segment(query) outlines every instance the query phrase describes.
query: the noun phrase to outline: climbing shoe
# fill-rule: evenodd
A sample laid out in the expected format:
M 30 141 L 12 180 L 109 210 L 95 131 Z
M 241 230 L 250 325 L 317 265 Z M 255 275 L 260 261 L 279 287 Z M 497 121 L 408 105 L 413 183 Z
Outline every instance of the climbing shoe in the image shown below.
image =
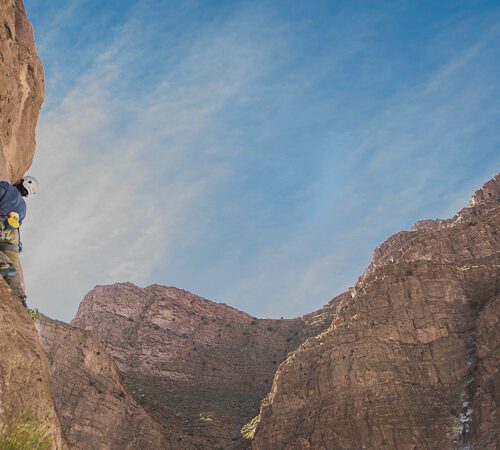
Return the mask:
M 10 265 L 5 265 L 2 267 L 0 267 L 0 275 L 4 277 L 15 277 L 17 273 L 17 271 L 15 267 Z
M 26 295 L 21 295 L 23 296 L 19 296 L 19 300 L 20 300 L 23 307 L 27 309 L 27 305 L 26 301 L 27 297 Z M 38 310 L 33 310 L 36 311 L 36 317 L 33 315 L 31 311 L 29 311 L 31 316 L 32 316 L 33 320 L 36 320 L 38 317 Z

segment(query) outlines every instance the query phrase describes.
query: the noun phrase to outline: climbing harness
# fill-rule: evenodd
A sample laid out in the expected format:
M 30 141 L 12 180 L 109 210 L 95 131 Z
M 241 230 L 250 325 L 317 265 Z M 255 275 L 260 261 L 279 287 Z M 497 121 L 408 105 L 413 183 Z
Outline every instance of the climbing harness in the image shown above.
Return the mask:
M 19 232 L 20 223 L 19 222 L 19 215 L 17 212 L 3 213 L 0 212 L 0 251 L 5 251 L 3 250 L 19 252 L 20 251 Z
M 18 253 L 20 252 L 19 229 L 20 225 L 19 220 L 19 215 L 17 212 L 5 213 L 0 212 L 0 252 L 8 251 Z M 0 275 L 4 277 L 12 278 L 17 275 L 17 270 L 12 263 L 3 262 L 5 263 L 0 264 Z

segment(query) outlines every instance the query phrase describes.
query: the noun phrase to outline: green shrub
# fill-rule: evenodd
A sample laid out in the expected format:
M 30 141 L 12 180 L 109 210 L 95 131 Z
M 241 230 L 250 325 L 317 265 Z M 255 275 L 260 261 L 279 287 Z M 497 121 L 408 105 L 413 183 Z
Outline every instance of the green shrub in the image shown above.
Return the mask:
M 37 321 L 39 317 L 39 313 L 38 309 L 34 308 L 36 309 L 28 309 L 28 312 L 33 320 L 36 321 Z

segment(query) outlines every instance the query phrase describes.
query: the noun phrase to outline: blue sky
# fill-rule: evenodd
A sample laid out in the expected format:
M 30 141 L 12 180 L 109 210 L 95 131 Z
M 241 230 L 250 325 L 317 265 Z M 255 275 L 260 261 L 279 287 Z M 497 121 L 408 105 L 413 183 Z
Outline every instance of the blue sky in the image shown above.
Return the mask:
M 374 248 L 390 235 L 423 218 L 448 217 L 465 205 L 472 192 L 500 170 L 500 140 L 500 7 L 497 1 L 312 1 L 169 1 L 25 0 L 46 74 L 46 99 L 38 127 L 38 148 L 32 173 L 40 178 L 43 190 L 29 202 L 30 216 L 24 228 L 25 253 L 24 260 L 30 303 L 55 318 L 71 320 L 83 295 L 97 284 L 131 281 L 143 287 L 153 283 L 173 285 L 231 305 L 260 317 L 293 317 L 316 309 L 353 284 L 369 262 Z

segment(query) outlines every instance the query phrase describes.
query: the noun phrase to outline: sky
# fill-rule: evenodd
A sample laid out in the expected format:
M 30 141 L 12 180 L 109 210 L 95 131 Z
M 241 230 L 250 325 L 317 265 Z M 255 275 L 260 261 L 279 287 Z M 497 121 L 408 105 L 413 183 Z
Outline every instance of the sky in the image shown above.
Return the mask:
M 24 253 L 23 257 L 29 305 L 56 319 L 71 321 L 83 296 L 97 285 L 129 281 L 143 287 L 153 284 L 172 285 L 235 307 L 258 317 L 293 317 L 316 310 L 353 284 L 371 260 L 373 250 L 391 234 L 410 227 L 416 220 L 449 217 L 466 204 L 472 193 L 500 170 L 500 4 L 496 1 L 415 1 L 231 0 L 24 0 L 34 28 L 38 51 L 45 68 L 46 96 L 37 129 L 37 153 L 30 173 L 40 179 L 40 193 L 28 199 L 28 217 L 23 227 Z

